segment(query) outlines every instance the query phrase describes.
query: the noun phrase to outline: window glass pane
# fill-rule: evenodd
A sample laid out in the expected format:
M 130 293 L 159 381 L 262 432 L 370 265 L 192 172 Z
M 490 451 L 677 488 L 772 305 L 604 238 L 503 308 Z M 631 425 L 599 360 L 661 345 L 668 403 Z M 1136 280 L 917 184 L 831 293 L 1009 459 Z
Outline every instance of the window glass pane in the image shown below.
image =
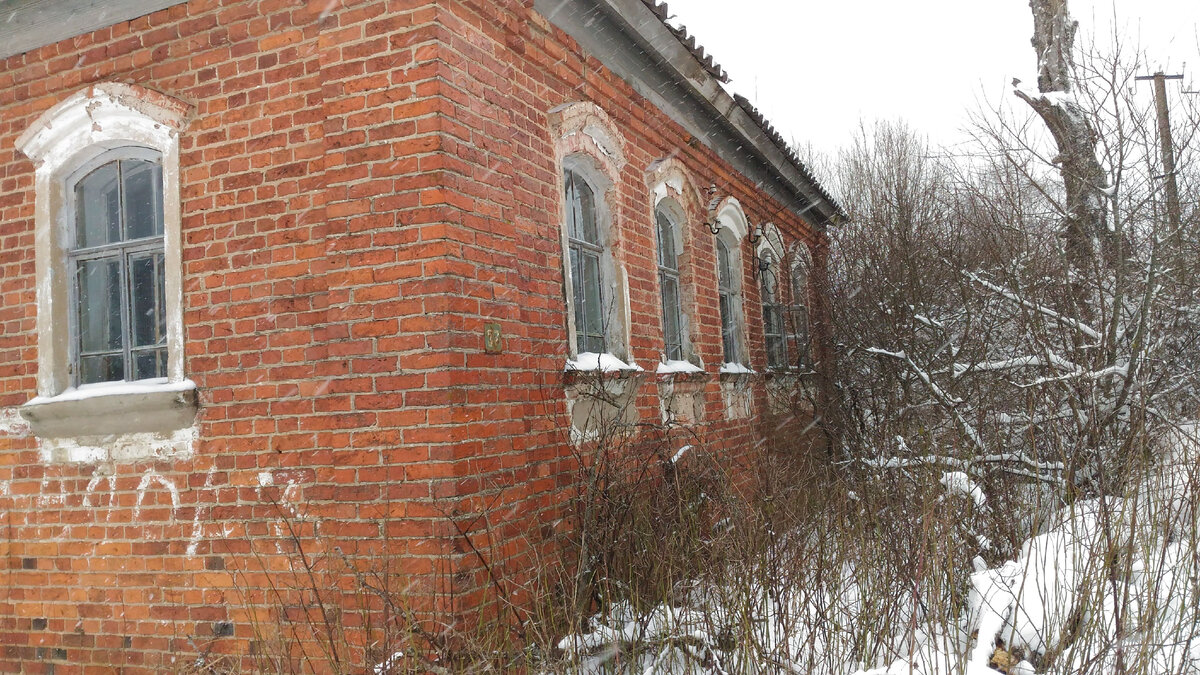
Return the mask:
M 120 208 L 118 163 L 114 161 L 95 169 L 78 182 L 75 187 L 76 209 L 76 225 L 75 248 L 82 248 L 120 241 Z
M 594 195 L 589 185 L 583 180 L 577 177 L 575 181 L 580 211 L 580 238 L 590 243 L 600 245 L 597 228 Z
M 766 345 L 767 349 L 768 366 L 774 368 L 782 367 L 786 365 L 786 355 L 784 351 L 784 342 L 781 336 L 772 336 L 768 338 Z
M 585 282 L 583 271 L 581 251 L 575 247 L 569 248 L 572 282 L 572 295 L 578 351 L 588 351 L 585 345 L 585 308 L 586 298 L 584 294 Z
M 786 365 L 786 341 L 783 330 L 783 316 L 780 307 L 775 304 L 764 305 L 764 331 L 767 353 L 768 366 L 773 367 L 781 367 Z
M 165 344 L 165 329 L 164 294 L 165 278 L 162 253 L 156 253 L 131 257 L 129 264 L 130 276 L 130 299 L 129 303 L 133 333 L 132 346 L 137 347 Z
M 601 284 L 599 256 L 594 253 L 575 247 L 570 247 L 570 253 L 577 348 L 579 352 L 604 352 L 602 315 Z
M 783 318 L 781 309 L 779 305 L 771 305 L 768 309 L 767 315 L 768 319 L 768 330 L 774 335 L 778 335 L 782 336 L 784 334 L 783 325 Z
M 660 274 L 660 282 L 662 293 L 662 304 L 664 324 L 664 339 L 667 359 L 682 360 L 682 349 L 679 290 L 678 279 L 666 274 Z
M 125 160 L 120 163 L 124 190 L 124 212 L 127 240 L 161 235 L 163 231 L 162 186 L 161 168 L 157 163 L 141 160 Z
M 719 306 L 722 330 L 723 353 L 725 362 L 737 362 L 741 359 L 737 353 L 736 332 L 733 320 L 731 297 L 722 291 L 719 295 Z
M 791 313 L 791 323 L 797 351 L 796 364 L 802 367 L 810 365 L 810 357 L 809 353 L 811 348 L 808 327 L 808 320 L 807 309 L 802 306 L 793 306 Z
M 720 288 L 727 289 L 731 289 L 732 274 L 731 271 L 730 251 L 724 241 L 718 238 L 716 246 L 717 247 L 718 269 L 718 284 Z
M 82 354 L 122 349 L 122 338 L 120 298 L 120 263 L 115 257 L 96 260 L 80 261 L 78 269 L 79 317 L 80 346 Z
M 166 349 L 165 347 L 155 349 L 134 351 L 134 379 L 144 379 L 166 377 Z
M 662 211 L 656 213 L 658 244 L 658 261 L 660 266 L 674 270 L 678 269 L 675 241 L 675 229 L 672 222 Z
M 580 219 L 581 221 L 579 198 L 575 183 L 575 174 L 567 170 L 564 174 L 564 178 L 565 194 L 564 196 L 568 238 L 581 239 L 580 226 Z
M 566 171 L 565 176 L 568 235 L 569 237 L 600 246 L 596 219 L 594 193 L 584 179 L 574 172 Z
M 807 303 L 807 274 L 801 265 L 797 264 L 792 267 L 791 272 L 791 283 L 792 297 L 791 302 L 798 305 Z
M 124 363 L 122 354 L 107 354 L 95 356 L 85 356 L 80 359 L 80 367 L 79 384 L 85 384 L 103 382 L 120 381 L 124 379 Z
M 776 294 L 776 288 L 774 271 L 775 269 L 773 256 L 769 254 L 764 254 L 761 258 L 760 271 L 759 269 L 761 300 L 763 304 L 773 304 L 777 301 Z
M 584 253 L 583 258 L 584 294 L 585 300 L 584 331 L 589 340 L 588 351 L 604 352 L 603 337 L 602 297 L 601 290 L 600 265 L 599 256 Z

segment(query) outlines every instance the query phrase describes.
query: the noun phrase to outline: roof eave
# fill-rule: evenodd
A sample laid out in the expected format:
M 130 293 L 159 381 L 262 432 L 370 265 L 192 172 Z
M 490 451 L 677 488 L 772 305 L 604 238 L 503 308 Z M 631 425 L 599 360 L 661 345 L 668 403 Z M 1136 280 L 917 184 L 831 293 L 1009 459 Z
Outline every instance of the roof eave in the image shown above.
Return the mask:
M 842 220 L 846 216 L 834 199 L 829 196 L 794 153 L 748 102 L 735 100 L 721 85 L 719 67 L 699 60 L 693 49 L 689 49 L 644 0 L 535 0 L 534 7 L 580 43 L 587 51 L 749 179 L 806 220 L 822 227 Z

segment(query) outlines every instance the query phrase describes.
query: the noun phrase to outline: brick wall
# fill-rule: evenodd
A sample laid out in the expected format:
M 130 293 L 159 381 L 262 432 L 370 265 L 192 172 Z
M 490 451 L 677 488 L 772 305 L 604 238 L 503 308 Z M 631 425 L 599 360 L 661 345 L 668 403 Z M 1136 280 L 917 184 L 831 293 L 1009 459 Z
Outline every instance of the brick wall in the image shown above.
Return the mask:
M 16 673 L 110 663 L 133 672 L 161 672 L 200 652 L 245 654 L 259 649 L 268 608 L 306 603 L 305 595 L 287 590 L 300 547 L 315 560 L 332 551 L 364 569 L 387 557 L 427 602 L 461 613 L 486 594 L 486 577 L 463 532 L 501 574 L 519 575 L 557 507 L 572 467 L 562 373 L 568 345 L 563 295 L 559 181 L 548 111 L 561 104 L 587 100 L 602 107 L 620 130 L 627 161 L 617 186 L 620 256 L 629 274 L 633 361 L 651 369 L 662 350 L 648 166 L 670 156 L 683 162 L 696 186 L 720 185 L 741 203 L 752 224 L 773 222 L 792 238 L 815 243 L 809 227 L 760 192 L 521 1 L 193 1 L 0 62 L 0 538 L 0 669 Z M 14 149 L 14 140 L 42 113 L 80 88 L 101 81 L 133 82 L 192 104 L 195 112 L 181 139 L 186 374 L 200 389 L 198 439 L 192 457 L 97 465 L 45 463 L 14 410 L 36 394 L 36 321 L 33 252 L 33 164 Z M 733 449 L 750 447 L 760 434 L 749 419 L 726 423 L 716 366 L 721 361 L 713 237 L 698 219 L 689 219 L 697 353 L 707 366 L 703 438 Z M 760 312 L 747 243 L 743 251 L 746 320 L 752 366 L 765 366 Z M 635 399 L 642 420 L 659 419 L 657 388 L 647 375 Z M 499 322 L 505 342 L 501 354 L 483 353 L 483 323 Z

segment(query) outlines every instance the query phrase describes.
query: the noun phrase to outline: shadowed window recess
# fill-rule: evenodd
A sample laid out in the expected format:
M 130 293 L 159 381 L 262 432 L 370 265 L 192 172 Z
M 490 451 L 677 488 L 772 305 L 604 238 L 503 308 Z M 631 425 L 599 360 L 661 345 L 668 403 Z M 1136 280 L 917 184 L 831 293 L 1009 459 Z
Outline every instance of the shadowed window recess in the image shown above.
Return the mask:
M 763 315 L 763 328 L 768 368 L 785 368 L 788 364 L 786 338 L 783 307 L 779 303 L 776 272 L 777 267 L 773 253 L 764 253 L 759 266 L 760 286 L 760 293 Z
M 741 363 L 740 327 L 737 314 L 737 281 L 734 264 L 736 257 L 725 238 L 719 236 L 716 241 L 718 276 L 718 293 L 722 335 L 723 357 L 726 363 Z
M 677 249 L 677 225 L 672 217 L 663 209 L 656 209 L 658 279 L 660 287 L 664 337 L 664 354 L 667 360 L 684 360 L 682 304 L 680 288 L 679 253 Z
M 603 305 L 605 301 L 602 276 L 602 259 L 604 251 L 597 222 L 594 191 L 583 177 L 568 169 L 564 175 L 567 230 L 577 346 L 579 352 L 605 353 L 606 349 Z

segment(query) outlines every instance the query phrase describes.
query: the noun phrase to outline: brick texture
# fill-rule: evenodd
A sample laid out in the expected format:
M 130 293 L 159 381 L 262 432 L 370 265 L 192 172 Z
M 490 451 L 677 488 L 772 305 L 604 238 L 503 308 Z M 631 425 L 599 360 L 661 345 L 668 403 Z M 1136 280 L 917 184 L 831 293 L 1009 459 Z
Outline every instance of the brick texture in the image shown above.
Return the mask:
M 717 185 L 740 202 L 752 224 L 772 222 L 791 240 L 810 245 L 819 272 L 825 258 L 817 232 L 761 192 L 532 9 L 529 2 L 436 0 L 196 0 L 0 61 L 0 518 L 0 672 L 103 672 L 92 665 L 120 666 L 126 673 L 171 671 L 188 654 L 251 654 L 271 606 L 305 603 L 290 572 L 300 551 L 337 569 L 331 555 L 364 568 L 386 558 L 440 609 L 465 614 L 488 593 L 486 573 L 463 536 L 487 553 L 496 574 L 527 571 L 542 527 L 554 517 L 572 469 L 562 371 L 567 354 L 559 191 L 550 110 L 564 103 L 589 100 L 604 109 L 619 130 L 627 161 L 616 187 L 617 254 L 629 274 L 633 361 L 650 369 L 663 350 L 647 167 L 670 156 L 683 163 L 696 186 Z M 14 411 L 37 393 L 33 167 L 13 142 L 38 116 L 79 89 L 103 80 L 135 83 L 191 103 L 195 113 L 181 137 L 185 361 L 202 401 L 193 456 L 102 465 L 45 463 Z M 695 351 L 706 365 L 703 438 L 742 453 L 763 436 L 753 418 L 726 423 L 716 366 L 722 360 L 713 239 L 698 213 L 688 215 Z M 744 302 L 752 367 L 765 367 L 761 318 L 749 244 L 743 244 Z M 654 378 L 640 379 L 637 415 L 653 423 L 661 413 Z M 483 325 L 500 323 L 505 346 L 500 354 L 484 353 Z

